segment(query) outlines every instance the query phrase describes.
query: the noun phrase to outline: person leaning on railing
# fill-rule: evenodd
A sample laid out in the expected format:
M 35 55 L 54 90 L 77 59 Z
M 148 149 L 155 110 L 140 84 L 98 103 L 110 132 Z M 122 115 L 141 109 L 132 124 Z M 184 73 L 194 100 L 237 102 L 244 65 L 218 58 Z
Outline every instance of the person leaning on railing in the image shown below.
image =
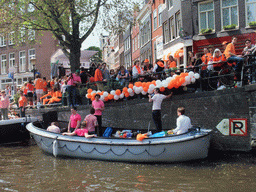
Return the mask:
M 139 75 L 143 75 L 144 72 L 143 71 L 141 67 L 140 66 L 140 61 L 138 60 L 137 59 L 134 63 L 134 67 L 133 65 L 132 71 L 133 81 L 137 81 L 139 77 Z
M 98 91 L 99 90 L 103 90 L 103 81 L 102 83 L 103 79 L 101 68 L 102 67 L 101 64 L 98 64 L 98 66 L 96 70 L 95 69 L 94 80 L 96 83 Z

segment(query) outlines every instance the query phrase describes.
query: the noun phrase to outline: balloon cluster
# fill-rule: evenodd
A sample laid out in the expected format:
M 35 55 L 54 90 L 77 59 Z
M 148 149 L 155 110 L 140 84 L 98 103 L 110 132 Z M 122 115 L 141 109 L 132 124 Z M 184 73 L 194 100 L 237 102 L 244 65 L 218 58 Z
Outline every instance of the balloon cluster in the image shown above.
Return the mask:
M 134 94 L 140 94 L 140 93 L 144 95 L 148 94 L 152 94 L 154 90 L 154 88 L 160 88 L 160 91 L 163 92 L 167 89 L 179 88 L 181 86 L 185 86 L 192 83 L 195 83 L 196 79 L 199 79 L 200 75 L 198 73 L 190 72 L 188 73 L 181 73 L 180 75 L 176 75 L 176 74 L 162 81 L 160 80 L 155 80 L 151 82 L 135 82 L 133 86 L 133 84 L 129 84 L 129 86 L 125 87 L 121 90 L 119 89 L 110 91 L 110 93 L 109 93 L 105 91 L 97 91 L 90 89 L 87 90 L 86 98 L 91 99 L 91 101 L 95 100 L 95 95 L 98 94 L 100 95 L 100 100 L 107 102 L 107 101 L 112 100 L 117 100 L 121 99 L 134 96 Z

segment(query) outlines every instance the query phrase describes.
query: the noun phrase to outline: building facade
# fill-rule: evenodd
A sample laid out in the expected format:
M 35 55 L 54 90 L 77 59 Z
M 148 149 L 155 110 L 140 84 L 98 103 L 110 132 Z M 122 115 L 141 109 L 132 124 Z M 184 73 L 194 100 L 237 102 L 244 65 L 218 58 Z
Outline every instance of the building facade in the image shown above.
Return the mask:
M 124 64 L 125 68 L 131 67 L 132 63 L 132 57 L 131 52 L 132 54 L 131 39 L 131 25 L 128 25 L 126 28 L 124 35 Z
M 34 73 L 35 71 L 41 74 L 42 77 L 50 78 L 51 70 L 51 63 L 50 59 L 53 53 L 58 49 L 57 44 L 58 46 L 58 41 L 54 39 L 50 32 L 42 32 L 42 35 L 38 35 L 34 32 L 33 36 L 29 37 L 32 38 L 27 40 L 30 42 L 22 42 L 20 46 L 16 46 L 14 40 L 10 34 L 8 37 L 0 36 L 0 59 L 1 63 L 0 88 L 4 89 L 6 85 L 12 85 L 12 79 L 7 76 L 10 71 L 14 71 L 14 84 L 19 87 L 29 80 L 34 78 Z

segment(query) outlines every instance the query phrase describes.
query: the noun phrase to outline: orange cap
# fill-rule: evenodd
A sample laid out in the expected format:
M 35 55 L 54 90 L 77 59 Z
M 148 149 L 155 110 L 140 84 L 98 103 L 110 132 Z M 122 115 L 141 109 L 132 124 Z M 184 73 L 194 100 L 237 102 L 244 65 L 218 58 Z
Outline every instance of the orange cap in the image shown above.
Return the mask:
M 222 42 L 222 45 L 224 45 L 228 43 L 229 42 L 226 41 Z
M 145 59 L 144 62 L 149 62 L 149 60 L 147 59 Z

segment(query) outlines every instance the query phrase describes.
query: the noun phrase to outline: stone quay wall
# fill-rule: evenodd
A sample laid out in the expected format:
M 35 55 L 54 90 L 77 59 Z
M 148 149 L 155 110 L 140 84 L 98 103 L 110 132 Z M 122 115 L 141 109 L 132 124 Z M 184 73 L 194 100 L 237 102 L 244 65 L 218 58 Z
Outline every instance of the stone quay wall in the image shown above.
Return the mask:
M 168 130 L 176 127 L 177 111 L 176 113 L 178 107 L 185 107 L 186 109 L 185 115 L 189 116 L 193 125 L 212 130 L 211 148 L 224 151 L 228 150 L 245 151 L 249 151 L 251 148 L 251 138 L 250 133 L 256 129 L 256 102 L 256 85 L 250 85 L 242 88 L 228 89 L 217 91 L 190 93 L 175 95 L 170 99 L 164 100 L 162 104 L 162 117 L 163 129 Z M 156 129 L 152 118 L 152 103 L 149 103 L 147 98 L 139 99 L 106 103 L 102 118 L 104 127 L 108 127 L 140 129 L 147 129 L 154 130 Z M 248 120 L 248 125 L 247 136 L 236 136 L 224 135 L 215 127 L 224 119 L 229 119 L 231 118 L 242 118 Z M 59 120 L 68 121 L 70 116 L 70 108 L 66 107 L 58 107 L 60 108 L 40 109 L 35 112 L 31 110 L 31 115 L 40 117 L 41 114 L 50 111 L 57 111 Z M 89 112 L 91 105 L 78 106 L 78 113 L 84 118 Z

